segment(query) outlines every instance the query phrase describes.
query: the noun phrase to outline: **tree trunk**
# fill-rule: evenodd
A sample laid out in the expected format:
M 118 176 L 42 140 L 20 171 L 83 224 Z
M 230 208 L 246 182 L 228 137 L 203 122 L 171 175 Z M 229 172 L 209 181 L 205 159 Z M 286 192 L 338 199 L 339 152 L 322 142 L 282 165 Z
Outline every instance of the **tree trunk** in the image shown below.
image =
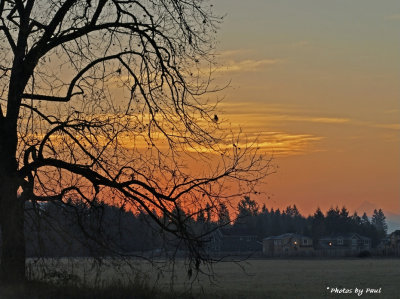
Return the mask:
M 24 205 L 22 200 L 18 198 L 17 193 L 19 187 L 17 175 L 16 148 L 16 135 L 9 131 L 7 132 L 4 127 L 0 123 L 0 214 L 1 236 L 1 255 L 0 278 L 2 282 L 11 283 L 22 283 L 25 279 L 25 249 L 24 226 Z
M 2 216 L 1 232 L 2 234 L 1 263 L 1 280 L 5 282 L 17 283 L 23 282 L 25 278 L 25 251 L 24 228 L 24 212 L 22 203 L 16 198 L 16 193 L 14 188 L 6 188 L 9 189 L 7 193 L 3 193 L 4 197 L 1 204 Z

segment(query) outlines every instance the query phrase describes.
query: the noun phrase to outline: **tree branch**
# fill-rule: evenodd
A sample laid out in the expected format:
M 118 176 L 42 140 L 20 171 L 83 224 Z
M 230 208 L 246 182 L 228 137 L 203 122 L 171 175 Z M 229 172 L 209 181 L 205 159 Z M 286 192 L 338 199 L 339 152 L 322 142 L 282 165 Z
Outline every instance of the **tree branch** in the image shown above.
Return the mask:
M 110 60 L 117 59 L 124 55 L 131 54 L 141 54 L 133 51 L 126 51 L 117 54 L 103 57 L 97 59 L 93 61 L 76 74 L 76 75 L 71 81 L 67 93 L 65 97 L 53 96 L 44 95 L 36 94 L 30 94 L 24 93 L 22 96 L 24 99 L 39 100 L 54 102 L 68 102 L 73 96 L 77 95 L 81 95 L 85 92 L 81 91 L 73 93 L 73 90 L 77 82 L 86 72 L 97 64 Z
M 7 27 L 5 26 L 3 18 L 1 18 L 1 20 L 3 24 L 4 25 L 0 26 L 0 31 L 1 29 L 4 33 L 11 48 L 14 54 L 16 51 L 16 45 Z

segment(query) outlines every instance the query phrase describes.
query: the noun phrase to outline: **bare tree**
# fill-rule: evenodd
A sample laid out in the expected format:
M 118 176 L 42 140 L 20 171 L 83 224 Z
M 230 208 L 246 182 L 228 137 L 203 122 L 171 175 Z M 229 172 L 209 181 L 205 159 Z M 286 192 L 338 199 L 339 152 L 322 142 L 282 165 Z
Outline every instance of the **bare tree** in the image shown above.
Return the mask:
M 2 238 L 1 277 L 4 281 L 18 282 L 25 279 L 24 203 L 30 201 L 33 205 L 45 201 L 76 201 L 89 206 L 104 201 L 147 212 L 161 228 L 185 240 L 197 260 L 203 258 L 195 245 L 198 238 L 187 229 L 186 220 L 195 208 L 229 199 L 236 193 L 242 193 L 264 176 L 268 165 L 248 146 L 238 144 L 219 131 L 219 119 L 205 97 L 211 82 L 204 69 L 212 63 L 215 31 L 220 19 L 213 15 L 211 5 L 201 0 L 62 0 L 0 0 L 0 7 L 0 221 Z M 185 216 L 176 213 L 178 204 L 186 210 Z

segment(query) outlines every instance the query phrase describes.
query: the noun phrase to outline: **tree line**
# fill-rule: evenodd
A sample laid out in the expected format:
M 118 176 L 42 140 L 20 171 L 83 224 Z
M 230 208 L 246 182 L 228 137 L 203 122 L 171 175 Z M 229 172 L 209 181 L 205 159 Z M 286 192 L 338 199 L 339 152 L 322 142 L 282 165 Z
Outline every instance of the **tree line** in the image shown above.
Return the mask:
M 324 236 L 342 233 L 356 233 L 371 238 L 375 247 L 382 238 L 386 237 L 387 229 L 386 217 L 381 209 L 375 209 L 370 219 L 365 212 L 360 216 L 356 211 L 352 215 L 344 205 L 341 209 L 338 207 L 332 207 L 323 213 L 319 207 L 312 215 L 306 217 L 301 214 L 295 205 L 290 205 L 284 209 L 268 209 L 264 204 L 260 209 L 255 201 L 250 199 L 250 197 L 244 197 L 239 203 L 237 207 L 238 216 L 228 228 L 232 233 L 239 234 L 248 234 L 257 235 L 260 239 L 269 236 L 274 236 L 286 233 L 296 233 L 311 237 L 315 241 Z
M 193 246 L 192 242 L 186 243 L 172 233 L 160 229 L 155 220 L 146 213 L 139 211 L 135 212 L 128 210 L 123 206 L 117 207 L 103 202 L 97 206 L 90 206 L 70 200 L 65 203 L 59 202 L 52 202 L 40 204 L 27 203 L 25 211 L 26 222 L 25 231 L 28 256 L 96 256 L 130 254 L 146 254 L 150 253 L 167 254 L 173 252 L 189 250 L 188 246 Z M 193 235 L 199 236 L 196 245 L 199 250 L 207 251 L 208 235 L 219 228 L 231 235 L 256 235 L 259 240 L 269 236 L 274 236 L 286 233 L 296 233 L 311 237 L 316 242 L 321 237 L 334 234 L 352 232 L 371 238 L 374 246 L 378 245 L 380 240 L 386 236 L 387 228 L 385 216 L 381 209 L 375 211 L 370 219 L 364 212 L 361 217 L 355 212 L 351 216 L 346 207 L 332 207 L 324 213 L 318 208 L 314 214 L 306 217 L 301 214 L 295 205 L 289 206 L 284 209 L 268 209 L 264 204 L 261 208 L 255 201 L 246 196 L 238 204 L 235 212 L 223 203 L 213 206 L 209 204 L 194 213 L 190 213 L 177 206 L 174 212 L 191 231 Z M 157 221 L 168 222 L 168 218 L 160 214 Z

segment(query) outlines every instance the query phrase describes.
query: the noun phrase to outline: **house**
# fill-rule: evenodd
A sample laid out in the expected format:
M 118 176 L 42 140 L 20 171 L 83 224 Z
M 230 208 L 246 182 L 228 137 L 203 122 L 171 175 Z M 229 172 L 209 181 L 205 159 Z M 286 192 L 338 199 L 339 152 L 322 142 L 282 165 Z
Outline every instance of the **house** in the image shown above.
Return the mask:
M 356 233 L 341 233 L 319 238 L 317 247 L 319 255 L 328 256 L 349 256 L 356 255 L 363 251 L 371 251 L 372 240 L 370 238 L 362 236 Z
M 393 250 L 393 254 L 396 256 L 400 256 L 400 230 L 397 230 L 392 233 L 391 233 L 389 237 L 390 243 L 390 249 Z
M 273 257 L 286 256 L 309 256 L 313 255 L 313 243 L 311 238 L 299 234 L 291 233 L 287 233 L 282 235 L 268 237 L 263 239 L 263 255 Z
M 393 256 L 400 256 L 400 230 L 396 230 L 386 237 L 386 238 L 382 239 L 380 244 L 378 245 L 377 252 L 378 255 Z

